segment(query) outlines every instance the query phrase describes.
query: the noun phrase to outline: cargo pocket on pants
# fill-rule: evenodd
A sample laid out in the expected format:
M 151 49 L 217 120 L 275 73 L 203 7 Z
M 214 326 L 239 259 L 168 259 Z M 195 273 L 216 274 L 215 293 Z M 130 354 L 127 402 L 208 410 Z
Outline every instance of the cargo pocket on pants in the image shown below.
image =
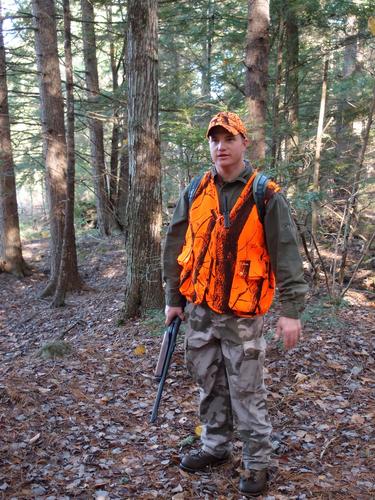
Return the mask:
M 248 347 L 245 342 L 244 347 L 243 357 L 241 362 L 238 379 L 238 387 L 241 392 L 255 392 L 261 390 L 263 387 L 263 371 L 265 355 L 265 351 Z
M 196 372 L 194 364 L 195 353 L 194 353 L 192 348 L 190 346 L 189 348 L 188 340 L 189 339 L 185 338 L 185 365 L 188 372 L 195 382 L 197 382 L 196 377 Z

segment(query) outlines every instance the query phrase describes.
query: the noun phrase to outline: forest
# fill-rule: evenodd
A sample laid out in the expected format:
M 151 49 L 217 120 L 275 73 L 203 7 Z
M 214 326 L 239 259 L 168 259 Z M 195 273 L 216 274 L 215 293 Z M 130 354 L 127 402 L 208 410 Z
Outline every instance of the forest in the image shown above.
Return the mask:
M 161 263 L 164 237 L 179 196 L 192 179 L 212 166 L 205 132 L 212 116 L 221 110 L 237 112 L 247 126 L 250 142 L 247 157 L 251 165 L 275 179 L 287 196 L 297 228 L 309 291 L 303 318 L 304 338 L 296 349 L 287 352 L 272 338 L 280 306 L 276 300 L 266 319 L 267 361 L 265 371 L 273 430 L 274 463 L 266 499 L 374 499 L 375 368 L 374 333 L 375 259 L 374 188 L 375 150 L 375 8 L 371 0 L 129 0 L 125 1 L 85 0 L 0 0 L 0 497 L 6 499 L 109 498 L 238 499 L 239 457 L 212 473 L 192 476 L 177 468 L 180 453 L 197 445 L 201 431 L 197 410 L 198 391 L 185 371 L 183 334 L 179 336 L 156 424 L 148 423 L 157 387 L 153 374 L 164 329 L 164 298 Z

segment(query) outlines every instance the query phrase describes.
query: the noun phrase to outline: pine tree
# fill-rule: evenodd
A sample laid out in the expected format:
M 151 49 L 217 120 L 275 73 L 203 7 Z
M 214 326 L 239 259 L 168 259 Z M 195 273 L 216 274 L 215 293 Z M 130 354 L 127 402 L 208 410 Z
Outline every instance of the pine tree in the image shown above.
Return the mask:
M 126 243 L 127 255 L 127 270 L 125 299 L 123 314 L 125 318 L 133 317 L 148 308 L 162 307 L 163 297 L 161 285 L 161 270 L 160 266 L 161 256 L 160 234 L 161 228 L 161 184 L 160 143 L 158 125 L 158 59 L 157 36 L 157 0 L 128 0 L 128 128 L 130 188 L 127 211 L 127 239 Z

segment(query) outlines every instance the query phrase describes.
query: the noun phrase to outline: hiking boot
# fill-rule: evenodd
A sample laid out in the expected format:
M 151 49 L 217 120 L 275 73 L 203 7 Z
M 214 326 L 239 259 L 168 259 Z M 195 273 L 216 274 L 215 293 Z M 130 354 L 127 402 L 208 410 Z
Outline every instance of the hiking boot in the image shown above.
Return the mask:
M 239 489 L 242 495 L 249 497 L 254 497 L 258 496 L 263 493 L 267 485 L 268 477 L 268 469 L 262 469 L 260 470 L 246 470 L 242 477 L 240 478 L 240 482 Z
M 202 449 L 198 449 L 184 456 L 183 457 L 180 463 L 180 468 L 188 472 L 193 473 L 202 470 L 208 466 L 214 466 L 219 465 L 225 463 L 228 459 L 230 455 L 229 453 L 221 458 L 215 456 L 207 452 Z

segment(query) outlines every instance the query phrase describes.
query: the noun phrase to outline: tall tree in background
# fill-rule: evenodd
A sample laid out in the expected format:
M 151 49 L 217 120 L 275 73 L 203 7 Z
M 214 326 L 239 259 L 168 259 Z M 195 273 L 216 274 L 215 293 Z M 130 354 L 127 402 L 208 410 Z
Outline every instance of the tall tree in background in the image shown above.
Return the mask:
M 285 150 L 286 154 L 286 159 L 289 163 L 298 152 L 299 144 L 298 126 L 299 106 L 299 84 L 298 80 L 299 62 L 299 30 L 296 12 L 298 5 L 298 0 L 287 0 L 285 12 L 285 44 L 286 66 L 285 105 L 285 109 L 288 125 Z
M 111 145 L 111 150 L 109 175 L 109 197 L 111 209 L 114 211 L 116 206 L 117 192 L 119 153 L 120 127 L 119 114 L 119 104 L 117 100 L 117 95 L 119 86 L 118 77 L 120 63 L 116 59 L 116 53 L 114 35 L 114 28 L 112 20 L 112 6 L 110 5 L 106 7 L 108 28 L 110 43 L 110 60 L 112 79 L 113 97 L 114 101 L 113 118 Z
M 276 67 L 274 81 L 274 89 L 272 103 L 272 127 L 271 150 L 271 168 L 274 169 L 280 153 L 280 144 L 281 140 L 280 133 L 280 100 L 282 77 L 283 50 L 284 38 L 284 20 L 282 10 L 282 8 L 279 8 L 278 17 L 278 27 L 276 37 Z
M 36 55 L 39 75 L 40 95 L 40 106 L 42 125 L 44 154 L 46 170 L 46 183 L 49 202 L 49 208 L 51 263 L 50 280 L 42 295 L 47 296 L 55 292 L 60 268 L 65 216 L 65 204 L 67 197 L 67 156 L 64 121 L 64 105 L 61 87 L 61 81 L 57 43 L 55 6 L 53 0 L 32 0 Z
M 353 138 L 353 106 L 350 102 L 352 78 L 356 70 L 357 62 L 358 36 L 357 29 L 357 20 L 355 15 L 349 15 L 346 24 L 347 41 L 344 50 L 343 64 L 341 74 L 342 84 L 339 95 L 336 118 L 336 151 L 338 162 L 345 166 L 352 165 L 356 160 L 356 155 L 354 155 Z
M 123 314 L 125 318 L 131 317 L 148 308 L 162 307 L 163 297 L 161 285 L 161 270 L 160 266 L 161 254 L 160 234 L 161 228 L 161 181 L 160 144 L 158 122 L 158 91 L 157 0 L 129 0 L 128 5 L 128 132 L 130 187 L 127 214 L 127 270 L 125 300 Z
M 114 223 L 114 215 L 110 207 L 106 178 L 103 126 L 103 122 L 97 117 L 97 112 L 99 97 L 99 82 L 96 51 L 95 20 L 93 5 L 89 0 L 81 0 L 82 22 L 86 83 L 89 107 L 88 109 L 89 115 L 90 144 L 91 154 L 91 163 L 93 171 L 97 213 L 98 226 L 99 230 L 102 235 L 109 235 Z
M 206 34 L 204 42 L 204 59 L 202 75 L 202 95 L 206 100 L 210 101 L 211 97 L 212 64 L 212 52 L 214 31 L 215 17 L 215 0 L 208 0 L 206 14 L 207 18 L 206 23 Z
M 320 107 L 316 139 L 316 143 L 315 158 L 313 170 L 313 191 L 315 196 L 312 204 L 311 227 L 311 233 L 313 238 L 317 239 L 318 219 L 318 212 L 319 204 L 318 200 L 320 188 L 320 176 L 321 160 L 322 144 L 324 125 L 324 120 L 326 111 L 327 95 L 327 89 L 328 71 L 329 63 L 327 58 L 325 58 L 324 63 L 321 96 Z M 311 254 L 314 254 L 313 250 Z
M 373 91 L 372 101 L 370 105 L 370 109 L 363 139 L 363 143 L 360 152 L 359 157 L 354 166 L 354 176 L 351 193 L 347 200 L 345 213 L 346 215 L 345 220 L 343 240 L 339 279 L 340 288 L 342 289 L 344 282 L 346 264 L 348 253 L 348 246 L 350 239 L 353 235 L 354 231 L 351 225 L 353 221 L 357 216 L 357 210 L 361 177 L 363 176 L 363 164 L 368 143 L 375 110 L 375 86 L 374 84 Z M 355 230 L 357 227 L 358 220 L 354 220 L 354 224 Z M 371 239 L 367 246 L 369 250 L 371 246 Z M 374 235 L 372 237 L 373 240 Z
M 270 21 L 269 6 L 269 0 L 249 0 L 248 5 L 248 25 L 246 41 L 246 47 L 245 64 L 246 68 L 245 85 L 245 92 L 249 118 L 248 116 L 250 140 L 250 159 L 257 161 L 262 161 L 265 157 L 266 146 L 265 137 L 266 109 L 267 93 L 268 68 L 269 48 L 269 25 Z
M 67 146 L 67 193 L 65 205 L 65 221 L 63 238 L 62 253 L 57 285 L 52 305 L 58 307 L 64 305 L 65 294 L 67 290 L 80 289 L 84 286 L 78 271 L 74 218 L 75 171 L 75 151 L 74 128 L 74 106 L 73 83 L 73 70 L 71 40 L 71 19 L 70 4 L 69 0 L 63 0 L 64 18 L 64 38 L 65 60 L 66 88 L 67 120 L 66 138 Z
M 29 273 L 29 269 L 23 258 L 20 235 L 16 189 L 13 160 L 11 139 L 7 83 L 6 60 L 3 33 L 3 22 L 2 5 L 0 0 L 0 272 L 4 271 L 12 273 L 19 277 L 21 277 Z

